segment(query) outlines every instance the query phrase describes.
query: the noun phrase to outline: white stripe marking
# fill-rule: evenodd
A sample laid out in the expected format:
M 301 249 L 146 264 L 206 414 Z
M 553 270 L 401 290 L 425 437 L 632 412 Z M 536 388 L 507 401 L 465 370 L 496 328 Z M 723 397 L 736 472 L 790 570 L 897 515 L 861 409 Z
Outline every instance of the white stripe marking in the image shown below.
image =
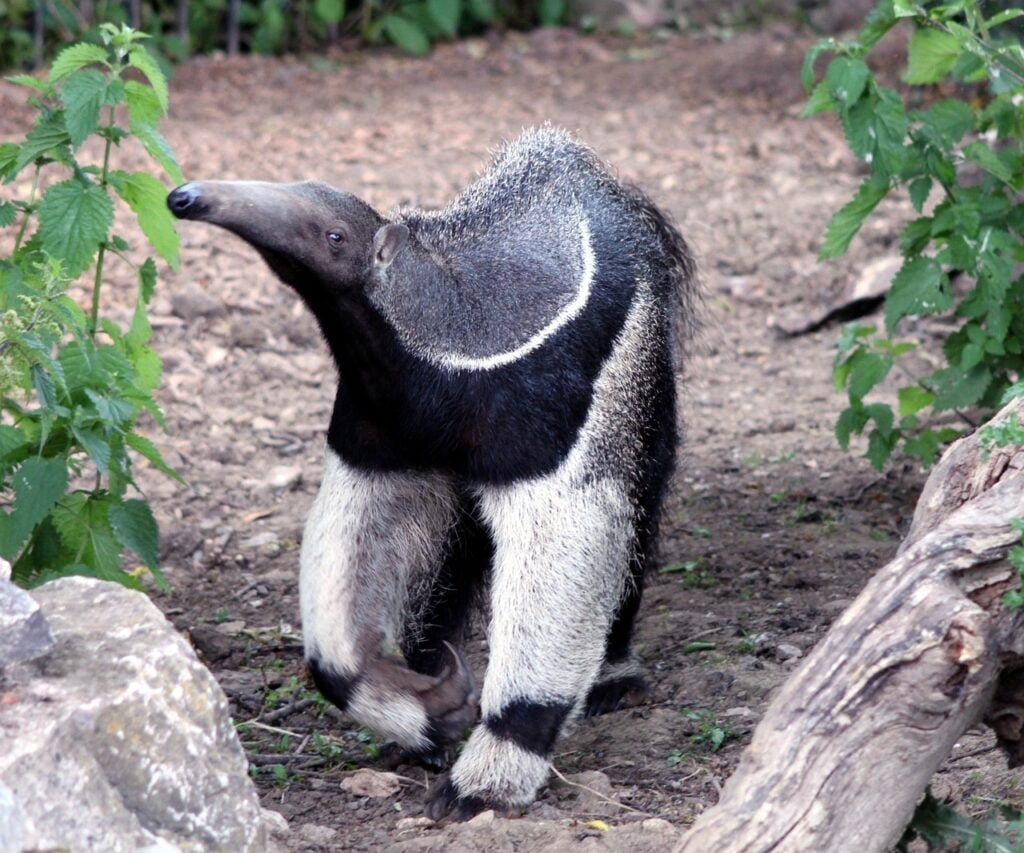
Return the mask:
M 586 219 L 580 221 L 581 248 L 583 259 L 583 269 L 578 289 L 574 298 L 545 326 L 524 343 L 513 350 L 485 357 L 470 357 L 452 353 L 442 354 L 437 359 L 442 366 L 452 369 L 477 370 L 488 370 L 507 365 L 524 357 L 537 349 L 569 322 L 580 314 L 588 302 L 597 265 L 592 245 L 590 230 Z

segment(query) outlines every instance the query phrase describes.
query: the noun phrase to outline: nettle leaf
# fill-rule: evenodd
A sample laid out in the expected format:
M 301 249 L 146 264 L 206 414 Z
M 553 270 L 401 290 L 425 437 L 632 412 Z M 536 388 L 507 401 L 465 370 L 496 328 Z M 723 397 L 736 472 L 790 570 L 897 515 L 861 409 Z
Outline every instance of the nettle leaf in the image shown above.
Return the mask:
M 41 94 L 46 95 L 51 94 L 51 83 L 28 74 L 19 74 L 6 77 L 4 79 L 13 84 L 30 88 Z
M 922 177 L 916 179 L 910 183 L 908 189 L 912 205 L 918 213 L 922 212 L 925 203 L 930 193 L 933 183 L 931 177 Z
M 30 438 L 21 430 L 11 425 L 0 424 L 0 468 L 9 468 L 12 460 L 23 456 L 31 446 Z
M 886 298 L 886 326 L 890 333 L 902 317 L 915 314 L 933 314 L 946 310 L 952 306 L 952 294 L 949 287 L 948 277 L 940 265 L 934 258 L 926 256 L 917 256 L 906 260 L 894 277 L 891 288 Z
M 882 88 L 874 97 L 864 97 L 842 115 L 844 131 L 854 154 L 872 165 L 876 174 L 889 175 L 899 172 L 907 158 L 906 138 L 908 127 L 908 121 L 900 98 L 894 90 Z
M 77 425 L 71 425 L 72 433 L 77 441 L 93 461 L 101 474 L 106 474 L 109 470 L 111 454 L 110 446 L 106 437 L 98 431 Z
M 980 364 L 967 371 L 956 365 L 936 372 L 932 375 L 936 383 L 935 391 L 936 395 L 933 407 L 936 412 L 972 406 L 980 400 L 990 385 L 992 377 L 989 368 Z
M 868 435 L 868 447 L 865 455 L 876 470 L 882 470 L 886 462 L 891 455 L 900 437 L 900 432 L 887 435 L 880 429 L 873 429 Z
M 841 115 L 844 132 L 851 150 L 858 158 L 868 161 L 872 160 L 876 142 L 876 135 L 874 127 L 874 112 L 878 102 L 876 98 L 864 98 Z
M 10 226 L 16 221 L 17 215 L 17 209 L 12 203 L 6 202 L 0 202 L 0 228 Z
M 868 67 L 862 60 L 848 57 L 837 57 L 829 64 L 824 81 L 833 100 L 842 107 L 848 108 L 859 100 L 864 91 L 871 73 Z
M 962 152 L 968 159 L 974 162 L 987 172 L 1005 183 L 1011 183 L 1015 177 L 1012 167 L 1005 163 L 996 152 L 983 142 L 979 141 L 964 146 Z
M 185 183 L 185 178 L 168 142 L 156 128 L 148 125 L 132 125 L 132 134 L 140 141 L 149 155 L 160 165 L 175 184 L 179 185 Z
M 159 536 L 157 523 L 149 506 L 141 500 L 130 499 L 110 506 L 109 516 L 112 527 L 119 542 L 126 548 L 132 551 L 152 570 L 159 570 Z
M 952 70 L 961 51 L 960 41 L 954 35 L 935 29 L 915 29 L 910 38 L 908 49 L 908 69 L 904 79 L 911 84 L 925 84 L 939 82 Z
M 69 390 L 73 393 L 79 389 L 93 383 L 103 383 L 109 381 L 109 377 L 98 365 L 94 356 L 95 352 L 87 342 L 72 341 L 63 347 L 59 355 L 59 359 Z
M 831 38 L 827 38 L 819 41 L 810 48 L 805 55 L 801 70 L 801 80 L 806 93 L 810 93 L 815 85 L 814 65 L 818 57 L 823 53 L 835 50 L 837 45 L 835 40 Z
M 873 388 L 886 377 L 892 366 L 893 362 L 891 358 L 861 350 L 851 356 L 848 386 L 848 392 L 851 399 L 860 400 Z
M 17 159 L 8 172 L 7 180 L 11 179 L 26 166 L 42 156 L 54 154 L 54 149 L 59 149 L 70 144 L 70 138 L 65 124 L 63 111 L 58 111 L 46 117 L 41 117 L 37 120 L 20 147 Z
M 129 51 L 128 61 L 131 66 L 139 70 L 149 82 L 161 108 L 161 114 L 166 114 L 169 104 L 169 93 L 166 78 L 162 70 L 152 55 L 142 45 L 133 45 Z
M 13 512 L 9 515 L 3 516 L 0 525 L 0 556 L 12 561 L 32 531 L 49 513 L 65 493 L 68 483 L 67 460 L 62 456 L 47 458 L 34 456 L 25 460 L 13 475 L 11 484 L 14 493 Z
M 892 174 L 902 168 L 907 156 L 907 152 L 905 142 L 908 130 L 908 119 L 899 93 L 889 88 L 883 88 L 879 90 L 879 99 L 874 111 L 873 122 L 875 137 L 874 157 L 872 163 L 876 172 L 882 171 Z
M 128 400 L 106 396 L 86 387 L 85 392 L 95 408 L 101 420 L 110 425 L 118 427 L 126 425 L 135 413 L 135 408 Z
M 462 8 L 461 0 L 427 0 L 426 6 L 432 20 L 442 32 L 449 36 L 454 36 L 461 16 Z
M 885 3 L 879 3 L 868 14 L 861 30 L 857 37 L 857 41 L 866 49 L 870 48 L 883 38 L 897 22 L 897 18 L 891 6 Z
M 941 444 L 951 440 L 946 433 L 932 430 L 925 430 L 916 436 L 905 440 L 904 445 L 904 450 L 907 454 L 920 460 L 924 465 L 929 466 L 933 464 Z M 954 431 L 953 439 L 960 435 Z
M 851 436 L 862 432 L 868 421 L 868 417 L 862 405 L 856 403 L 842 411 L 837 420 L 835 430 L 837 441 L 844 450 L 848 449 Z
M 75 278 L 90 265 L 100 245 L 105 239 L 113 221 L 113 206 L 109 197 L 100 187 L 73 179 L 52 186 L 43 197 L 38 209 L 42 247 L 47 253 L 61 260 L 68 277 Z
M 157 273 L 155 264 L 151 258 L 147 257 L 138 270 L 139 286 L 139 297 L 143 304 L 147 305 L 151 299 L 155 289 Z
M 53 410 L 57 408 L 57 396 L 53 378 L 42 364 L 37 363 L 32 365 L 30 369 L 30 376 L 41 405 L 45 410 Z
M 899 389 L 897 393 L 898 403 L 898 410 L 901 417 L 908 417 L 929 406 L 934 402 L 935 395 L 920 386 L 915 385 Z
M 19 158 L 20 146 L 10 141 L 5 143 L 0 143 L 0 179 L 6 178 L 9 172 L 13 169 Z
M 128 110 L 130 122 L 133 126 L 137 124 L 155 126 L 163 116 L 163 110 L 158 96 L 153 88 L 135 80 L 127 80 L 125 84 L 126 105 Z
M 130 349 L 141 347 L 148 343 L 152 336 L 152 328 L 145 309 L 145 303 L 140 299 L 137 303 L 129 329 L 123 339 Z
M 155 390 L 159 385 L 162 374 L 162 364 L 159 356 L 153 349 L 146 347 L 140 347 L 132 356 L 136 372 L 136 386 L 140 391 L 149 392 Z
M 93 44 L 79 43 L 66 48 L 59 53 L 50 69 L 49 81 L 53 83 L 86 66 L 94 64 L 107 64 L 108 56 L 106 49 Z
M 185 479 L 166 463 L 158 449 L 148 438 L 137 433 L 131 432 L 126 434 L 125 439 L 128 445 L 151 463 L 158 470 L 183 484 Z
M 380 19 L 381 28 L 392 42 L 407 53 L 414 55 L 427 55 L 430 51 L 430 42 L 421 28 L 408 18 L 398 14 L 387 14 Z
M 158 556 L 159 537 L 157 524 L 149 506 L 144 501 L 133 499 L 111 501 L 108 512 L 112 528 L 118 540 L 123 547 L 132 551 L 150 568 L 158 567 Z
M 175 221 L 166 204 L 167 191 L 160 182 L 145 172 L 135 172 L 124 176 L 115 186 L 118 192 L 136 214 L 141 228 L 157 252 L 174 268 L 178 267 L 179 239 L 174 223 Z
M 1017 8 L 1012 9 L 1007 9 L 1000 12 L 995 15 L 985 23 L 989 29 L 999 26 L 1024 15 L 1024 10 Z
M 862 183 L 853 199 L 835 214 L 827 227 L 825 239 L 819 257 L 825 259 L 838 257 L 845 253 L 851 241 L 867 218 L 889 191 L 889 180 L 884 177 L 875 175 Z
M 65 124 L 73 148 L 77 149 L 87 137 L 95 131 L 99 124 L 101 109 L 106 99 L 107 81 L 104 76 L 97 71 L 89 69 L 74 74 L 67 79 L 60 88 L 60 98 L 65 108 Z
M 800 114 L 801 117 L 809 117 L 823 112 L 834 111 L 838 108 L 832 98 L 828 88 L 824 82 L 820 82 L 812 91 L 808 100 Z
M 963 101 L 954 99 L 947 99 L 936 102 L 925 112 L 918 116 L 922 123 L 922 130 L 927 139 L 942 148 L 949 148 L 957 144 L 967 132 L 973 128 L 975 123 L 975 113 L 968 104 Z
M 104 579 L 121 580 L 120 557 L 121 548 L 112 530 L 109 519 L 109 498 L 102 494 L 87 494 L 75 492 L 66 496 L 53 510 L 51 517 L 62 542 L 67 550 L 75 555 L 75 561 L 87 566 Z

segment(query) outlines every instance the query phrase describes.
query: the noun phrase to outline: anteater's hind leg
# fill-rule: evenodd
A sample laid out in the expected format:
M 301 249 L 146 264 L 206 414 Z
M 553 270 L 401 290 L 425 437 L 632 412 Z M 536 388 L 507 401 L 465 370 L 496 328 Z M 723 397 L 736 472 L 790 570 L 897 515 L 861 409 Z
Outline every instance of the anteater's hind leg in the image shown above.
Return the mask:
M 433 752 L 446 740 L 457 738 L 476 717 L 473 677 L 456 649 L 445 646 L 446 661 L 433 675 L 411 670 L 401 650 L 410 614 L 418 610 L 419 591 L 429 589 L 444 564 L 444 546 L 458 518 L 458 499 L 450 477 L 432 473 L 366 471 L 346 464 L 336 453 L 328 449 L 322 485 L 306 524 L 301 557 L 300 595 L 306 656 L 315 682 L 322 693 L 359 722 L 410 751 Z
M 657 423 L 649 424 L 645 469 L 639 490 L 636 540 L 629 568 L 630 580 L 607 637 L 604 662 L 597 680 L 588 695 L 584 712 L 586 716 L 596 716 L 636 704 L 646 695 L 647 685 L 640 662 L 632 651 L 634 622 L 641 601 L 646 574 L 651 566 L 662 502 L 674 464 L 677 437 L 674 404 L 675 397 L 670 368 L 666 363 L 657 395 L 658 406 L 652 408 L 651 415 L 660 419 Z
M 652 442 L 645 479 L 642 485 L 636 529 L 636 541 L 630 561 L 630 582 L 609 630 L 600 674 L 588 695 L 584 715 L 592 717 L 636 705 L 646 695 L 647 685 L 640 662 L 632 648 L 634 623 L 643 593 L 644 581 L 653 558 L 654 544 L 657 537 L 658 516 L 673 467 L 676 429 L 674 421 L 663 425 L 656 440 Z

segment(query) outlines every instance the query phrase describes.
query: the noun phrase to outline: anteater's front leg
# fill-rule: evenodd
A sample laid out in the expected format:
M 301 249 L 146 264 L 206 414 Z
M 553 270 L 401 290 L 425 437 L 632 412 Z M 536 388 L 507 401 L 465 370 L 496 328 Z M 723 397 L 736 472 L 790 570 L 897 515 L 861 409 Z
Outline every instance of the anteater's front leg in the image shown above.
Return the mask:
M 306 524 L 301 556 L 300 595 L 306 655 L 314 680 L 323 694 L 360 723 L 413 752 L 429 753 L 458 737 L 475 718 L 475 693 L 471 674 L 454 647 L 440 672 L 427 674 L 410 670 L 400 650 L 417 628 L 418 611 L 444 562 L 449 531 L 457 519 L 456 495 L 449 478 L 436 474 L 366 471 L 349 466 L 328 448 L 323 483 Z
M 622 483 L 580 471 L 569 463 L 551 475 L 515 485 L 480 489 L 480 509 L 494 536 L 495 552 L 491 593 L 492 614 L 489 632 L 490 657 L 481 697 L 481 723 L 476 727 L 448 777 L 437 785 L 426 810 L 436 820 L 451 811 L 461 820 L 487 807 L 505 809 L 529 805 L 548 777 L 552 750 L 567 724 L 582 712 L 588 692 L 600 671 L 609 627 L 627 582 L 634 517 Z

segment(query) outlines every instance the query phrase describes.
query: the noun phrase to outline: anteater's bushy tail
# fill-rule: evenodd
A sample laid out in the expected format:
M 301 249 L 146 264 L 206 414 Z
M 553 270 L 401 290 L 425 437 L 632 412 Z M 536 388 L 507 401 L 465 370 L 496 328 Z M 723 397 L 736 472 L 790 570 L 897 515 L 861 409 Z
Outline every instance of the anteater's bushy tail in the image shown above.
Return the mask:
M 663 283 L 671 290 L 666 294 L 673 303 L 676 346 L 685 353 L 699 328 L 700 294 L 696 263 L 685 240 L 670 217 L 656 206 L 647 195 L 638 188 L 631 186 L 627 189 L 632 204 L 637 212 L 656 234 L 671 265 L 668 281 Z

